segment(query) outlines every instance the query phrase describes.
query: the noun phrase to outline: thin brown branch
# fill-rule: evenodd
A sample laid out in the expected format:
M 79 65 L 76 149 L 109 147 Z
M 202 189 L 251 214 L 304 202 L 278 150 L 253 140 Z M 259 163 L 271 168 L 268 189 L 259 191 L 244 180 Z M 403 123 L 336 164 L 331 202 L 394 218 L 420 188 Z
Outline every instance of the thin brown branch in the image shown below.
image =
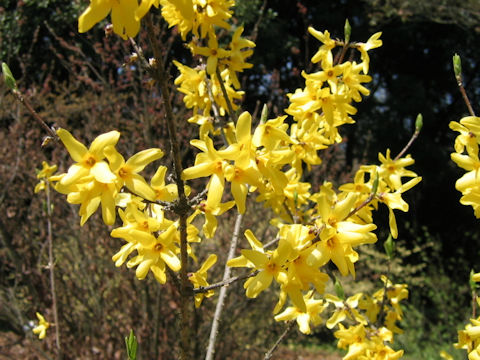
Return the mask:
M 51 137 L 55 140 L 58 141 L 58 137 L 54 130 L 48 126 L 41 116 L 35 111 L 30 103 L 23 95 L 19 90 L 15 89 L 12 90 L 12 91 L 16 99 L 25 106 L 30 113 L 37 122 L 46 130 L 50 137 Z
M 394 161 L 395 161 L 401 158 L 410 147 L 419 135 L 420 131 L 419 129 L 416 129 L 412 136 L 406 145 L 402 150 L 394 159 Z
M 252 277 L 256 276 L 260 271 L 259 270 L 255 270 L 254 272 L 241 275 L 229 278 L 217 283 L 209 285 L 210 286 L 201 287 L 193 289 L 194 294 L 195 293 L 202 293 L 218 288 L 227 286 L 234 282 Z
M 289 333 L 293 328 L 296 322 L 292 320 L 287 323 L 288 324 L 286 328 L 269 351 L 265 354 L 264 359 L 264 360 L 268 360 L 272 358 L 273 354 L 280 344 L 287 336 Z
M 475 113 L 472 106 L 465 89 L 463 85 L 463 80 L 461 75 L 457 76 L 456 75 L 457 84 L 461 93 L 461 94 L 471 116 L 475 116 Z

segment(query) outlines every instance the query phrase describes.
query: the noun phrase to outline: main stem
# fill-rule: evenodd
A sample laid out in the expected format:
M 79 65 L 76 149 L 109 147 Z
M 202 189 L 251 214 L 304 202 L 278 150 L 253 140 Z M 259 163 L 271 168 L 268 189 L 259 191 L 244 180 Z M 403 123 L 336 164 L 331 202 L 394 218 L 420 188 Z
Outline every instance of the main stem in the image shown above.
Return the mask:
M 221 315 L 226 297 L 227 290 L 227 286 L 223 286 L 220 290 L 219 294 L 218 303 L 217 301 L 214 317 L 212 321 L 212 325 L 210 333 L 208 346 L 206 355 L 205 360 L 212 360 L 215 352 L 215 345 L 219 327 Z M 232 237 L 229 251 L 226 262 L 234 257 L 238 242 L 239 234 L 243 216 L 238 212 L 236 219 L 234 230 Z M 230 278 L 231 268 L 225 264 L 224 274 L 223 278 L 224 282 Z
M 55 281 L 54 267 L 53 242 L 51 215 L 50 183 L 46 179 L 46 184 L 45 188 L 46 194 L 47 216 L 47 231 L 48 243 L 49 263 L 50 283 L 50 287 L 52 299 L 53 314 L 54 318 L 55 330 L 55 338 L 56 342 L 57 354 L 58 359 L 62 359 L 63 356 L 61 347 L 59 331 L 59 325 L 57 303 Z
M 180 359 L 185 360 L 189 358 L 190 350 L 190 318 L 191 312 L 190 308 L 192 303 L 191 298 L 192 292 L 187 273 L 188 265 L 187 242 L 187 224 L 188 212 L 190 208 L 185 192 L 185 187 L 181 176 L 183 169 L 181 161 L 180 150 L 176 135 L 176 126 L 170 100 L 170 93 L 168 85 L 168 77 L 166 73 L 161 50 L 157 41 L 155 29 L 150 14 L 145 17 L 149 41 L 152 47 L 156 64 L 152 65 L 152 73 L 160 87 L 166 114 L 165 119 L 167 126 L 175 174 L 175 178 L 178 190 L 179 200 L 176 212 L 179 216 L 179 220 L 181 264 L 180 274 L 181 286 L 180 290 L 181 296 L 181 336 Z

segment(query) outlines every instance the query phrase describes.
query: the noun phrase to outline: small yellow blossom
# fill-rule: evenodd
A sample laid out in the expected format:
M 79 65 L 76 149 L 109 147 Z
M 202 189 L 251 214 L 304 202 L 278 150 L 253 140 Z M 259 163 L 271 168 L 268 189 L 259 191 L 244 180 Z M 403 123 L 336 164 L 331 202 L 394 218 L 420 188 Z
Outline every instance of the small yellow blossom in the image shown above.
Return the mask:
M 202 265 L 199 270 L 193 273 L 189 274 L 189 279 L 196 288 L 208 286 L 209 284 L 207 281 L 207 271 L 215 264 L 217 260 L 217 256 L 214 254 L 210 254 L 209 256 Z M 195 307 L 200 307 L 204 297 L 210 297 L 214 295 L 214 290 L 209 290 L 204 293 L 199 293 L 195 294 Z
M 45 338 L 47 329 L 51 326 L 51 324 L 45 320 L 45 319 L 40 313 L 36 312 L 36 315 L 39 321 L 39 324 L 32 330 L 34 334 L 38 335 L 40 340 Z
M 37 175 L 37 179 L 40 179 L 40 182 L 36 185 L 34 189 L 34 193 L 37 193 L 43 190 L 45 190 L 46 185 L 49 180 L 50 177 L 55 173 L 57 169 L 57 165 L 54 165 L 50 166 L 46 161 L 42 161 L 42 170 L 39 171 Z

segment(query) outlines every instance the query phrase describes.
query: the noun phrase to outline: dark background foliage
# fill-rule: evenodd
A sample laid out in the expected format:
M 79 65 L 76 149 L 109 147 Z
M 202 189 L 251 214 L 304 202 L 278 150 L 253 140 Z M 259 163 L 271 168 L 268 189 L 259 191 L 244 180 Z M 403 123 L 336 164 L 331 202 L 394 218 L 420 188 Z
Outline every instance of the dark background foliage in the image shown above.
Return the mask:
M 323 155 L 325 160 L 310 179 L 315 187 L 325 181 L 349 181 L 360 164 L 377 162 L 378 153 L 390 148 L 394 155 L 400 151 L 413 133 L 416 115 L 422 112 L 424 119 L 422 133 L 409 151 L 416 160 L 414 169 L 424 180 L 406 196 L 411 212 L 398 215 L 399 233 L 398 248 L 399 258 L 393 280 L 410 284 L 411 294 L 405 323 L 406 333 L 400 340 L 414 358 L 420 358 L 427 347 L 435 351 L 456 340 L 456 330 L 469 315 L 468 274 L 471 268 L 478 270 L 478 224 L 471 209 L 459 204 L 460 195 L 454 188 L 455 181 L 462 173 L 450 160 L 455 134 L 447 128 L 450 121 L 457 121 L 467 113 L 454 79 L 451 63 L 453 53 L 461 54 L 467 92 L 475 109 L 479 101 L 480 87 L 479 58 L 480 6 L 478 1 L 345 0 L 341 1 L 311 1 L 252 0 L 239 2 L 236 8 L 237 20 L 255 40 L 254 68 L 246 71 L 242 79 L 246 93 L 242 107 L 256 114 L 265 102 L 272 118 L 288 106 L 286 94 L 304 85 L 300 70 L 315 71 L 309 60 L 320 43 L 307 33 L 308 26 L 330 31 L 333 37 L 342 37 L 345 18 L 352 24 L 352 41 L 366 41 L 373 32 L 382 31 L 383 46 L 371 52 L 371 96 L 358 105 L 357 123 L 340 129 L 346 145 L 334 147 Z M 120 145 L 127 156 L 152 145 L 167 149 L 160 98 L 147 88 L 148 78 L 136 66 L 123 66 L 132 50 L 131 45 L 116 37 L 105 37 L 101 25 L 86 34 L 77 34 L 76 19 L 86 5 L 86 1 L 46 0 L 5 0 L 0 5 L 0 59 L 8 63 L 19 83 L 39 113 L 52 124 L 66 127 L 87 144 L 100 133 L 115 127 L 124 133 Z M 55 196 L 57 273 L 62 314 L 61 327 L 65 345 L 72 353 L 71 357 L 98 358 L 123 358 L 123 336 L 133 327 L 138 333 L 144 358 L 170 358 L 174 343 L 175 315 L 179 306 L 174 302 L 175 289 L 167 286 L 160 290 L 151 279 L 139 283 L 127 269 L 115 269 L 109 257 L 121 246 L 95 218 L 80 230 L 76 216 L 77 209 L 66 204 L 60 196 Z M 1 86 L 0 103 L 0 258 L 0 332 L 26 337 L 25 327 L 36 312 L 51 306 L 46 269 L 44 201 L 31 193 L 36 181 L 34 171 L 44 159 L 53 160 L 64 171 L 70 162 L 64 151 L 54 147 L 40 148 L 43 132 Z M 232 315 L 224 324 L 218 358 L 244 358 L 247 341 L 251 354 L 260 354 L 282 330 L 281 324 L 273 324 L 269 315 L 274 293 L 240 306 L 245 300 L 238 284 L 228 305 Z M 376 274 L 382 261 L 381 249 L 388 230 L 386 210 L 377 214 L 379 242 L 377 248 L 364 251 L 358 280 L 378 286 Z M 177 36 L 163 24 L 160 36 L 164 44 L 167 63 L 174 58 L 189 59 Z M 226 229 L 210 247 L 225 250 L 233 220 L 228 218 L 223 220 Z M 186 148 L 195 131 L 191 126 L 181 125 L 179 135 Z M 174 94 L 178 119 L 182 125 L 188 115 L 182 106 L 180 96 Z M 44 346 L 31 341 L 23 354 L 40 354 Z M 311 342 L 319 343 L 332 340 L 323 330 Z M 211 317 L 212 302 L 208 302 L 199 317 Z M 148 52 L 145 34 L 141 33 L 136 41 Z M 185 150 L 184 162 L 191 165 L 194 154 Z M 205 338 L 199 335 L 198 352 L 202 354 Z M 246 221 L 245 227 L 261 222 L 257 217 Z M 253 328 L 259 321 L 265 330 L 261 334 Z M 212 277 L 218 279 L 221 269 L 216 269 Z M 196 331 L 202 335 L 208 329 L 199 327 Z M 159 342 L 166 343 L 165 350 L 159 350 Z M 170 66 L 172 78 L 177 75 L 175 68 Z M 158 319 L 156 325 L 147 319 Z

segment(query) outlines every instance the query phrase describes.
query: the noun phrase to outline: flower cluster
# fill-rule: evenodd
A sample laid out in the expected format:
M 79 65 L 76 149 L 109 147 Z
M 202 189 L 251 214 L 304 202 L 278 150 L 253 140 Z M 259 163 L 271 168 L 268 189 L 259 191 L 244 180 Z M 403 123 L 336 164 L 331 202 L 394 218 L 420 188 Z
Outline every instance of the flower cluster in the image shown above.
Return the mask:
M 326 295 L 326 300 L 335 306 L 335 311 L 326 324 L 328 328 L 333 328 L 338 325 L 339 329 L 333 334 L 338 340 L 338 348 L 349 349 L 344 359 L 399 359 L 403 354 L 403 350 L 395 351 L 387 343 L 393 343 L 393 338 L 395 333 L 399 334 L 403 332 L 396 324 L 403 318 L 403 313 L 400 307 L 400 302 L 409 296 L 406 284 L 394 284 L 384 276 L 382 276 L 384 287 L 370 296 L 359 293 L 345 300 L 331 295 Z M 345 327 L 341 322 L 348 318 L 356 324 Z
M 479 154 L 480 132 L 480 118 L 475 116 L 467 116 L 460 120 L 460 122 L 451 122 L 449 125 L 452 130 L 459 132 L 459 135 L 456 137 L 454 146 L 455 152 L 451 154 L 452 160 L 460 167 L 467 171 L 456 183 L 456 189 L 462 193 L 460 203 L 464 205 L 469 205 L 473 207 L 476 218 L 480 218 L 480 176 L 479 171 L 480 165 Z
M 480 316 L 470 319 L 470 323 L 466 325 L 464 329 L 458 331 L 458 342 L 454 344 L 455 348 L 459 349 L 463 349 L 467 351 L 469 360 L 476 360 L 480 359 Z M 476 283 L 480 282 L 480 273 L 474 273 L 472 271 L 470 279 L 470 285 L 474 290 L 477 286 Z M 480 298 L 476 296 L 473 306 L 477 305 L 480 306 Z

